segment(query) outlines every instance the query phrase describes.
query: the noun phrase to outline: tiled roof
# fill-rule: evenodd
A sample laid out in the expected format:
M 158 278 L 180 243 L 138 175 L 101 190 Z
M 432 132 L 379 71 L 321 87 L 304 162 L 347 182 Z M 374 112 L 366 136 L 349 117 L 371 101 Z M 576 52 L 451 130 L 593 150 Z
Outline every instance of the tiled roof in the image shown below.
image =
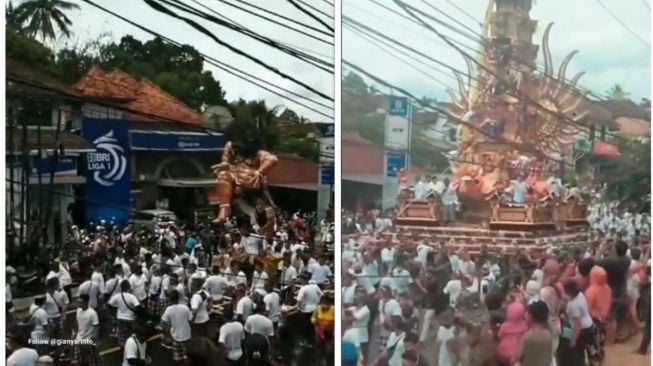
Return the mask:
M 295 154 L 281 154 L 276 154 L 279 159 L 278 163 L 268 174 L 268 180 L 271 185 L 290 184 L 317 184 L 319 167 L 314 163 Z
M 651 128 L 650 124 L 646 121 L 640 119 L 621 117 L 615 119 L 619 126 L 619 133 L 622 134 L 635 137 L 638 136 L 649 136 L 651 133 Z
M 114 70 L 107 73 L 97 66 L 94 66 L 72 87 L 84 96 L 123 102 L 125 108 L 148 115 L 191 124 L 201 124 L 202 118 L 201 114 L 186 105 L 147 79 L 138 79 L 120 70 Z M 142 119 L 145 117 L 138 113 L 133 113 L 127 117 Z

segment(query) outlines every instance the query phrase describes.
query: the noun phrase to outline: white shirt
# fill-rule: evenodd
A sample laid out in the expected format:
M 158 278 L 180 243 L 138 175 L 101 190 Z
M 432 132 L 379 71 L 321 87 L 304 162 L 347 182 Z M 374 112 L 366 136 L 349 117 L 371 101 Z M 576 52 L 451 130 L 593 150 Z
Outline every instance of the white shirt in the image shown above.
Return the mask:
M 300 311 L 304 313 L 310 313 L 314 312 L 319 304 L 322 294 L 322 292 L 318 285 L 314 284 L 309 284 L 301 287 L 298 293 L 297 298 L 298 303 Z
M 147 279 L 144 273 L 139 276 L 134 273 L 129 277 L 129 281 L 131 285 L 132 292 L 136 297 L 139 301 L 143 302 L 147 297 L 146 285 Z
M 588 306 L 586 299 L 583 293 L 579 293 L 575 298 L 567 303 L 566 313 L 569 318 L 580 318 L 582 329 L 587 329 L 593 325 L 593 321 L 589 313 Z
M 342 300 L 343 304 L 347 305 L 351 305 L 354 303 L 355 299 L 355 291 L 357 286 L 354 282 L 351 286 L 347 287 L 343 286 L 342 289 Z
M 438 330 L 436 338 L 439 349 L 438 356 L 439 361 L 438 364 L 440 366 L 453 366 L 453 362 L 449 353 L 447 346 L 447 342 L 455 338 L 454 327 L 447 328 L 440 326 Z
M 167 307 L 161 319 L 163 321 L 169 324 L 171 328 L 170 331 L 172 339 L 178 342 L 188 341 L 191 337 L 191 329 L 190 322 L 192 318 L 191 310 L 185 304 L 175 304 Z
M 23 347 L 13 352 L 7 359 L 5 364 L 8 366 L 35 366 L 38 360 L 39 356 L 36 350 L 31 348 Z
M 355 319 L 353 326 L 354 329 L 356 329 L 356 338 L 358 342 L 354 344 L 366 343 L 369 341 L 368 326 L 370 318 L 370 309 L 366 306 L 364 306 L 358 309 L 354 307 L 350 309 Z
M 251 255 L 257 255 L 261 254 L 260 252 L 264 247 L 263 239 L 259 237 L 253 236 L 249 236 L 241 238 L 241 245 L 244 249 L 246 254 Z
M 60 307 L 63 311 L 69 303 L 68 297 L 65 291 L 61 290 L 55 292 L 51 295 L 47 292 L 45 302 L 43 307 L 47 313 L 49 318 L 56 318 L 61 316 Z
M 194 322 L 196 324 L 201 324 L 206 323 L 209 319 L 209 313 L 207 307 L 207 301 L 211 298 L 208 293 L 200 291 L 193 294 L 191 300 L 190 304 L 191 306 L 191 310 L 196 314 Z M 203 300 L 201 293 L 204 293 L 206 300 Z
M 389 366 L 402 366 L 402 357 L 405 350 L 404 341 L 406 335 L 402 332 L 403 333 L 392 332 L 388 338 L 386 345 L 387 350 L 394 347 L 394 351 L 392 355 L 388 361 Z
M 122 292 L 117 294 L 113 295 L 109 301 L 109 305 L 117 308 L 117 319 L 122 320 L 133 321 L 136 317 L 134 313 L 130 308 L 135 308 L 141 304 L 136 297 L 132 294 L 127 292 Z
M 223 345 L 228 352 L 227 357 L 229 360 L 236 361 L 242 357 L 243 353 L 241 344 L 245 337 L 244 329 L 241 323 L 233 321 L 223 325 L 219 331 L 219 343 Z
M 34 339 L 45 340 L 50 339 L 45 331 L 45 328 L 49 322 L 48 316 L 46 312 L 43 308 L 37 307 L 33 304 L 30 310 L 31 318 L 34 324 L 34 328 L 30 335 Z
M 263 299 L 268 316 L 273 322 L 279 322 L 281 313 L 280 308 L 280 299 L 279 294 L 275 292 L 272 292 L 265 295 Z
M 51 278 L 55 278 L 59 279 L 59 289 L 62 289 L 63 287 L 59 278 L 59 272 L 50 271 L 46 276 L 46 284 Z
M 423 244 L 419 244 L 417 248 L 417 256 L 415 260 L 415 261 L 420 263 L 422 264 L 426 263 L 428 255 L 432 250 L 433 249 L 429 246 Z
M 59 267 L 59 278 L 61 287 L 65 287 L 71 285 L 72 285 L 72 278 L 66 264 L 60 262 Z
M 222 299 L 225 290 L 229 285 L 228 281 L 221 275 L 213 275 L 208 277 L 205 282 L 203 287 L 206 289 L 214 300 L 218 300 Z
M 325 264 L 323 265 L 319 265 L 314 267 L 312 273 L 311 280 L 318 284 L 322 284 L 328 281 L 328 277 L 332 275 L 332 273 L 329 267 Z
M 455 280 L 449 280 L 443 291 L 443 293 L 449 295 L 450 303 L 451 306 L 455 308 L 459 297 L 462 290 L 462 284 L 460 280 L 453 279 Z
M 375 286 L 380 280 L 378 263 L 376 261 L 372 261 L 372 262 L 365 264 L 364 265 L 362 269 L 362 274 L 367 278 L 368 278 L 372 286 Z
M 283 286 L 287 286 L 291 281 L 296 279 L 297 277 L 297 270 L 292 266 L 290 266 L 282 270 L 282 274 L 281 278 L 282 280 L 281 285 Z
M 395 316 L 401 316 L 401 308 L 397 300 L 393 299 L 388 300 L 380 299 L 378 307 L 380 320 L 382 323 L 388 318 Z
M 357 348 L 360 347 L 360 342 L 358 339 L 359 331 L 355 328 L 350 328 L 345 331 L 342 337 L 342 342 L 348 342 L 354 344 Z
M 258 272 L 259 271 L 254 271 L 252 278 L 252 289 L 255 290 L 262 290 L 264 291 L 266 281 L 269 279 L 268 273 L 264 271 Z
M 124 350 L 124 354 L 122 366 L 129 366 L 128 359 L 136 359 L 145 360 L 147 352 L 147 344 L 144 342 L 142 343 L 136 340 L 134 336 L 130 336 L 125 343 Z
M 392 276 L 394 280 L 394 290 L 399 294 L 405 293 L 409 291 L 410 286 L 413 282 L 412 276 L 409 271 L 403 268 L 396 268 L 392 270 Z
M 254 305 L 252 301 L 248 296 L 244 296 L 238 301 L 236 310 L 236 314 L 242 316 L 242 319 L 246 321 L 246 320 L 250 315 L 252 311 Z
M 395 249 L 393 248 L 383 248 L 381 251 L 381 258 L 383 263 L 386 264 L 392 265 L 394 261 L 395 255 Z
M 77 336 L 76 339 L 92 339 L 93 335 L 94 335 L 93 328 L 99 326 L 99 319 L 96 311 L 93 308 L 89 307 L 85 310 L 78 308 L 77 311 L 76 316 L 78 328 Z
M 103 274 L 100 272 L 94 271 L 92 274 L 91 278 L 91 282 L 97 285 L 100 291 L 100 293 L 104 294 L 106 290 L 105 287 L 105 283 Z
M 259 334 L 269 338 L 274 336 L 274 329 L 272 320 L 260 314 L 255 314 L 248 317 L 244 327 L 248 334 Z
M 162 289 L 162 277 L 160 276 L 152 276 L 151 281 L 150 279 L 149 287 L 148 291 L 150 296 L 156 296 L 160 294 L 163 290 Z
M 12 297 L 11 287 L 9 283 L 7 283 L 5 289 L 5 300 L 7 303 L 13 301 L 13 295 Z
M 120 284 L 123 280 L 122 276 L 117 276 L 107 281 L 105 289 L 106 293 L 110 295 L 114 295 L 120 292 Z
M 460 272 L 462 275 L 470 277 L 470 276 L 474 276 L 476 267 L 474 262 L 471 260 L 461 260 L 459 264 L 459 268 Z

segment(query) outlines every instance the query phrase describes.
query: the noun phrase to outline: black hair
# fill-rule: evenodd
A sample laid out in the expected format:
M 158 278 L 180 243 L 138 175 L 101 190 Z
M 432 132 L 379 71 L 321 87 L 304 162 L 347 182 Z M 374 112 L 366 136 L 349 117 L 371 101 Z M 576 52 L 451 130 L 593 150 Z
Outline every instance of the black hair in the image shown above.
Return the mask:
M 565 293 L 571 297 L 574 298 L 580 293 L 580 290 L 578 285 L 576 281 L 572 279 L 568 279 L 564 284 L 563 286 L 564 290 Z
M 123 280 L 120 284 L 121 291 L 124 292 L 129 291 L 131 287 L 130 282 L 127 280 Z
M 407 351 L 402 354 L 402 359 L 405 360 L 413 362 L 417 362 L 419 357 L 418 356 L 417 352 L 413 351 Z
M 636 261 L 640 260 L 642 253 L 641 249 L 637 248 L 633 248 L 631 251 L 631 258 Z
M 578 271 L 581 275 L 585 277 L 589 276 L 590 273 L 595 264 L 595 262 L 593 258 L 587 258 L 582 260 L 581 260 L 578 265 Z
M 528 305 L 528 311 L 532 318 L 534 322 L 538 324 L 543 325 L 548 323 L 549 313 L 548 307 L 546 303 L 542 301 L 536 301 Z
M 91 299 L 90 298 L 89 294 L 85 293 L 83 293 L 79 295 L 79 300 L 86 302 L 87 302 Z
M 617 256 L 622 257 L 626 255 L 628 248 L 627 244 L 626 243 L 622 241 L 618 241 L 615 245 L 615 248 Z
M 169 298 L 171 304 L 177 304 L 179 301 L 180 296 L 178 291 L 175 289 L 171 289 L 168 294 L 168 298 Z
M 406 335 L 405 340 L 406 342 L 411 343 L 419 343 L 419 338 L 417 334 L 413 333 L 410 333 Z

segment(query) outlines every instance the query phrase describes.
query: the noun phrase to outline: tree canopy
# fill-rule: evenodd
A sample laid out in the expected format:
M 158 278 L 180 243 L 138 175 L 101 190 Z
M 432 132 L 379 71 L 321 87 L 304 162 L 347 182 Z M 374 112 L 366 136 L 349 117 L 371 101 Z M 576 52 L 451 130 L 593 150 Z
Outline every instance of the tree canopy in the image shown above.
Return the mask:
M 620 84 L 615 84 L 614 86 L 610 88 L 607 92 L 608 96 L 608 99 L 613 100 L 624 100 L 629 99 L 630 93 L 626 92 Z
M 72 22 L 65 13 L 69 11 L 81 9 L 78 5 L 73 2 L 58 0 L 29 0 L 23 2 L 14 9 L 11 3 L 7 5 L 6 15 L 9 23 L 18 28 L 26 34 L 32 37 L 38 37 L 44 41 L 58 39 L 57 28 L 61 35 L 67 38 L 71 35 L 70 28 Z
M 622 207 L 630 210 L 648 212 L 650 207 L 651 169 L 651 150 L 650 139 L 624 139 L 619 141 L 619 146 L 621 153 L 620 157 L 611 161 L 602 162 L 599 167 L 601 175 L 606 186 L 605 196 L 608 200 L 620 202 Z

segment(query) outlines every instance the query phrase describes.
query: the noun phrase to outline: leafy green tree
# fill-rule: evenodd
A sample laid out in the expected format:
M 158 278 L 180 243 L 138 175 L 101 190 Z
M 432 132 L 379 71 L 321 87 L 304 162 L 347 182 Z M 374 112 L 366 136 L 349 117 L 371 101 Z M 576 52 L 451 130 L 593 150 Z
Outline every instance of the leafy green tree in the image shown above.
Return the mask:
M 607 92 L 608 96 L 608 99 L 613 100 L 624 100 L 629 99 L 630 93 L 626 92 L 620 84 L 615 84 L 614 86 L 610 88 Z
M 302 123 L 302 119 L 296 112 L 291 109 L 287 108 L 285 108 L 285 110 L 279 115 L 278 119 L 282 121 L 287 121 L 293 123 Z
M 367 85 L 362 77 L 356 73 L 352 72 L 348 72 L 344 77 L 342 81 L 342 88 L 345 90 L 355 94 L 367 94 L 369 90 Z
M 80 6 L 72 2 L 61 0 L 29 0 L 23 2 L 11 12 L 10 23 L 22 26 L 24 31 L 29 35 L 33 37 L 40 37 L 44 41 L 57 39 L 57 30 L 67 38 L 71 36 L 70 29 L 72 22 L 65 13 L 72 10 L 79 10 Z
M 599 167 L 599 171 L 603 180 L 606 185 L 606 199 L 619 202 L 623 208 L 639 211 L 644 211 L 648 212 L 650 205 L 651 169 L 651 147 L 649 139 L 622 139 L 619 144 L 621 156 L 614 160 L 602 162 Z M 649 202 L 644 198 L 648 196 Z

